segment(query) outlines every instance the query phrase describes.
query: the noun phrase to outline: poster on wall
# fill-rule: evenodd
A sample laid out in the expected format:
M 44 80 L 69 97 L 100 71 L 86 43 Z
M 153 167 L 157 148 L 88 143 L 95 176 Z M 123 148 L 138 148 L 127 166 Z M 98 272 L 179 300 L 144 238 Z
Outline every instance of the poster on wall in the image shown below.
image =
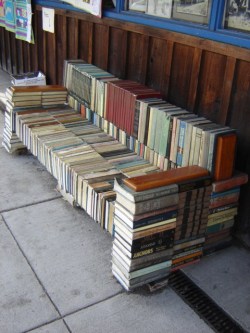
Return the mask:
M 225 17 L 224 24 L 225 28 L 237 30 L 245 32 L 250 32 L 250 0 L 228 0 L 227 3 L 225 13 Z
M 12 0 L 5 0 L 4 4 L 5 22 L 5 26 L 6 30 L 13 32 L 17 31 L 15 29 L 16 25 L 15 18 L 14 1 Z
M 73 1 L 71 0 L 67 0 L 63 2 L 66 2 L 72 5 L 77 8 L 81 9 L 96 16 L 101 17 L 102 15 L 102 0 L 77 0 Z
M 32 43 L 34 42 L 34 38 L 32 28 L 32 15 L 31 0 L 0 0 L 0 26 L 7 28 L 5 29 L 14 33 L 16 38 Z
M 143 12 L 145 13 L 147 9 L 147 1 L 145 0 L 129 0 L 128 6 L 128 10 Z
M 4 0 L 0 0 L 0 26 L 5 27 L 5 20 L 4 5 Z
M 30 1 L 22 0 L 16 0 L 15 4 L 15 8 L 16 28 L 16 38 L 32 43 L 34 41 L 33 38 L 31 21 L 32 19 L 32 12 L 31 5 Z
M 209 0 L 178 0 L 174 2 L 173 17 L 174 18 L 185 20 L 192 22 L 195 22 L 204 24 L 208 24 L 209 17 L 211 5 L 211 1 Z
M 160 17 L 171 18 L 172 12 L 172 0 L 148 0 L 147 14 L 154 15 Z

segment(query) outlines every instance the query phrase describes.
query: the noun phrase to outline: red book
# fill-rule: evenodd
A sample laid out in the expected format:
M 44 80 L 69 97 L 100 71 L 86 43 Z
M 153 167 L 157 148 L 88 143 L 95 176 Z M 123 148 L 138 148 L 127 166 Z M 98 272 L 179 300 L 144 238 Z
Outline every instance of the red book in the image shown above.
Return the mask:
M 86 108 L 82 103 L 80 106 L 80 112 L 83 117 L 86 118 Z
M 217 142 L 215 154 L 215 163 L 214 172 L 213 176 L 215 181 L 218 181 L 227 179 L 232 177 L 233 172 L 234 168 L 234 164 L 237 138 L 236 133 L 232 133 L 228 135 L 219 136 L 217 140 Z

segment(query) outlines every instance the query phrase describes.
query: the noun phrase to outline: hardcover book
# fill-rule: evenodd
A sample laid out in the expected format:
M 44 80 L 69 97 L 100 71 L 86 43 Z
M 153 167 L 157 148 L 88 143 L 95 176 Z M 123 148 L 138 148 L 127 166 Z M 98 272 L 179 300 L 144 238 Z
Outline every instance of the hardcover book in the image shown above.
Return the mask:
M 188 166 L 182 168 L 174 169 L 161 172 L 149 175 L 132 178 L 124 179 L 124 184 L 126 185 L 135 191 L 141 191 L 158 187 L 182 182 L 210 175 L 209 172 L 205 169 L 198 166 Z

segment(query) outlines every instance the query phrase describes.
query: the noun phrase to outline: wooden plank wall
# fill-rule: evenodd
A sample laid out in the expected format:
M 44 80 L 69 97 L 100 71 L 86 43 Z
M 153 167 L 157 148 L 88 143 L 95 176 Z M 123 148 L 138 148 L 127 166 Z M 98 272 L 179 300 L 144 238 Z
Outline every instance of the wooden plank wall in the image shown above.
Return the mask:
M 81 58 L 106 70 L 121 78 L 126 78 L 140 82 L 161 91 L 167 100 L 177 105 L 204 116 L 215 122 L 228 125 L 238 130 L 238 145 L 236 163 L 236 167 L 250 175 L 250 50 L 245 49 L 173 32 L 110 19 L 100 19 L 87 14 L 82 14 L 60 10 L 56 10 L 54 34 L 42 31 L 41 7 L 37 6 L 34 12 L 33 19 L 35 39 L 36 43 L 32 45 L 15 39 L 14 35 L 0 27 L 0 64 L 2 68 L 10 73 L 19 73 L 28 71 L 41 70 L 46 74 L 48 84 L 62 84 L 64 59 L 74 59 Z M 237 226 L 237 232 L 250 232 L 250 206 L 247 201 L 250 196 L 250 185 L 243 187 L 240 203 L 239 220 Z

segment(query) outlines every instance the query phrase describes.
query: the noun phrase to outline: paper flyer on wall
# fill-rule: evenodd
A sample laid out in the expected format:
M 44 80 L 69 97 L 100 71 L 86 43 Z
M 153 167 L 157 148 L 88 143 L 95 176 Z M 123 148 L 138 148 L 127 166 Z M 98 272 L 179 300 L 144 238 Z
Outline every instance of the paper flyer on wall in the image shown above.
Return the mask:
M 54 29 L 54 24 L 55 10 L 52 8 L 47 8 L 43 7 L 42 10 L 42 24 L 43 30 L 49 32 L 54 33 L 55 27 Z
M 30 0 L 16 0 L 15 5 L 16 26 L 16 38 L 24 40 L 30 43 L 34 42 L 34 40 L 32 30 L 32 24 L 31 26 L 32 20 L 32 13 L 31 4 Z
M 4 0 L 0 0 L 0 26 L 5 27 L 5 20 L 4 5 Z

